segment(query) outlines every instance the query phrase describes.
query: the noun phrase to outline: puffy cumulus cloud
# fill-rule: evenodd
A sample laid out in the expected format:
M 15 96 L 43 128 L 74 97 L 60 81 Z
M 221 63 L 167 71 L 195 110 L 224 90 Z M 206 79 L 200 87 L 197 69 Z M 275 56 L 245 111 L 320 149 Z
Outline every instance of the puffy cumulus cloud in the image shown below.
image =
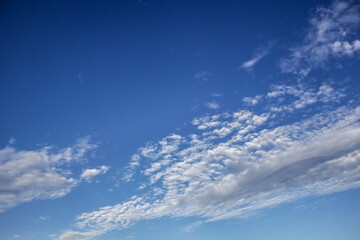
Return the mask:
M 343 42 L 338 41 L 334 42 L 331 47 L 333 48 L 331 49 L 334 54 L 342 55 L 346 55 L 351 56 L 356 52 L 360 50 L 360 41 L 358 40 L 356 40 L 351 43 L 350 43 L 347 41 L 341 41 Z
M 208 102 L 204 105 L 208 108 L 213 109 L 219 109 L 220 107 L 220 105 L 218 103 L 214 102 Z
M 291 88 L 283 85 L 273 87 L 271 91 L 262 97 L 263 101 L 272 103 L 274 99 L 289 95 L 293 102 L 288 104 L 295 106 L 300 97 L 310 92 L 310 98 L 314 98 L 325 107 L 318 112 L 299 120 L 283 120 L 280 113 L 265 107 L 265 113 L 256 113 L 246 109 L 195 118 L 192 122 L 193 126 L 193 133 L 185 136 L 172 134 L 155 143 L 148 143 L 135 154 L 136 158 L 130 161 L 131 170 L 137 173 L 140 187 L 139 194 L 128 200 L 112 206 L 106 206 L 94 211 L 77 215 L 77 226 L 86 231 L 108 231 L 126 228 L 139 221 L 165 217 L 195 217 L 199 220 L 182 230 L 189 231 L 206 222 L 248 216 L 259 210 L 309 196 L 320 195 L 360 187 L 360 107 L 340 106 L 336 108 L 328 109 L 339 97 L 332 97 L 337 91 L 328 85 L 322 85 L 315 90 L 304 85 Z M 309 103 L 301 107 L 287 112 L 289 116 L 304 108 L 309 108 Z
M 109 169 L 109 167 L 104 165 L 103 166 L 93 169 L 87 169 L 83 170 L 83 171 L 80 177 L 83 179 L 84 179 L 89 182 L 93 179 L 92 178 L 100 174 L 105 174 Z
M 360 7 L 357 3 L 357 1 L 352 2 L 340 1 L 335 1 L 328 7 L 318 7 L 310 19 L 310 27 L 304 40 L 300 46 L 291 49 L 291 55 L 287 58 L 283 59 L 280 65 L 282 71 L 302 75 L 307 75 L 310 70 L 316 68 L 325 66 L 330 57 L 352 56 L 360 50 L 360 41 L 356 39 L 359 35 L 357 31 L 360 23 Z
M 52 147 L 48 146 L 37 150 L 18 150 L 12 146 L 7 146 L 0 150 L 0 213 L 23 202 L 27 202 L 36 199 L 49 199 L 62 197 L 71 191 L 73 187 L 77 185 L 78 180 L 72 177 L 70 172 L 63 167 L 73 161 L 81 161 L 89 151 L 97 147 L 97 145 L 89 143 L 89 137 L 78 139 L 76 145 L 55 151 Z
M 246 97 L 242 99 L 244 103 L 248 105 L 253 106 L 257 105 L 261 100 L 262 96 L 260 95 L 258 95 L 254 97 Z

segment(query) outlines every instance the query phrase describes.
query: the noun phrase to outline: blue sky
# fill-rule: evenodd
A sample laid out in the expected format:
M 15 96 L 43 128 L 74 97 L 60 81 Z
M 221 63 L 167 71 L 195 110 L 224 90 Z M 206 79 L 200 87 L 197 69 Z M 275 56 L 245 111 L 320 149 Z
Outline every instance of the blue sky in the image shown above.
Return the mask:
M 289 240 L 308 239 L 360 239 L 360 106 L 359 102 L 360 52 L 360 1 L 135 1 L 2 1 L 0 11 L 0 115 L 0 239 L 106 240 L 139 239 L 145 240 L 160 239 L 198 240 L 203 239 Z

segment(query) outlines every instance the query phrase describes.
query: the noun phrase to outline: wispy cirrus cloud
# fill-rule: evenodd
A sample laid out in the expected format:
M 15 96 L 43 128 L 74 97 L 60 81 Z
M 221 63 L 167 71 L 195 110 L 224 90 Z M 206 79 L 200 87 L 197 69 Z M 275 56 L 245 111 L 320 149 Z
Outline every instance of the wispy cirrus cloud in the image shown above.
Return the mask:
M 0 213 L 21 203 L 30 201 L 36 199 L 50 199 L 62 197 L 70 192 L 78 183 L 79 179 L 72 177 L 70 171 L 65 166 L 75 161 L 81 161 L 89 151 L 93 151 L 98 145 L 89 143 L 89 137 L 77 139 L 77 143 L 72 146 L 55 151 L 50 145 L 37 150 L 18 150 L 12 146 L 7 146 L 0 150 Z
M 60 240 L 86 240 L 91 239 L 101 234 L 103 232 L 96 231 L 84 232 L 66 231 L 57 239 Z
M 256 49 L 254 53 L 252 58 L 242 63 L 238 68 L 247 69 L 245 70 L 250 70 L 261 60 L 266 56 L 269 54 L 270 50 L 275 44 L 276 41 L 271 41 L 265 46 L 260 47 Z
M 359 36 L 357 32 L 360 22 L 360 5 L 356 2 L 335 1 L 328 7 L 318 7 L 310 19 L 310 26 L 304 39 L 300 45 L 290 49 L 291 55 L 280 62 L 280 67 L 283 72 L 296 74 L 302 76 L 306 76 L 310 70 L 326 66 L 330 58 L 335 58 L 345 56 L 352 56 L 360 51 L 360 45 Z
M 203 222 L 202 221 L 198 221 L 196 222 L 191 224 L 187 226 L 186 226 L 183 228 L 182 229 L 183 232 L 191 232 L 193 231 L 200 226 Z
M 268 54 L 268 50 L 263 50 L 265 51 L 260 52 L 256 54 L 255 54 L 253 58 L 241 64 L 240 68 L 246 69 L 250 69 L 255 66 L 258 62 Z
M 50 217 L 41 216 L 36 220 L 41 221 L 46 221 L 50 219 Z

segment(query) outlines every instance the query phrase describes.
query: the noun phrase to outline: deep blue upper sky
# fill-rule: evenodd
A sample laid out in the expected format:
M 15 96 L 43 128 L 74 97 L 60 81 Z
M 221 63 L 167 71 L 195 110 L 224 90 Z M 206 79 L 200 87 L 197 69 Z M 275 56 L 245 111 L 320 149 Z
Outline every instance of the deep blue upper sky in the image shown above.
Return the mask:
M 7 117 L 2 119 L 1 129 L 3 146 L 10 136 L 28 135 L 20 141 L 42 142 L 44 134 L 51 133 L 69 140 L 76 134 L 87 134 L 90 127 L 106 135 L 125 135 L 128 141 L 138 141 L 142 145 L 143 130 L 151 136 L 161 137 L 195 115 L 190 109 L 197 99 L 210 99 L 212 93 L 231 93 L 236 90 L 241 94 L 238 100 L 243 96 L 242 90 L 250 95 L 269 86 L 268 74 L 272 76 L 278 62 L 266 58 L 255 76 L 234 70 L 244 61 L 252 57 L 254 49 L 268 46 L 269 42 L 278 41 L 285 44 L 299 33 L 307 24 L 306 16 L 316 1 L 298 2 L 281 1 L 277 2 L 250 1 L 246 2 L 232 1 L 175 2 L 157 1 L 145 4 L 134 1 L 61 1 L 5 1 L 1 9 L 1 87 L 1 112 Z M 193 75 L 200 71 L 210 71 L 213 77 L 206 85 L 195 82 Z M 129 127 L 129 123 L 137 125 L 138 132 Z M 160 128 L 168 127 L 159 131 L 159 119 L 164 120 Z
M 359 78 L 360 38 L 359 34 L 360 18 L 359 1 L 140 1 L 1 1 L 0 9 L 0 239 L 7 239 L 190 239 L 336 239 L 358 239 L 360 235 L 359 183 L 360 175 Z

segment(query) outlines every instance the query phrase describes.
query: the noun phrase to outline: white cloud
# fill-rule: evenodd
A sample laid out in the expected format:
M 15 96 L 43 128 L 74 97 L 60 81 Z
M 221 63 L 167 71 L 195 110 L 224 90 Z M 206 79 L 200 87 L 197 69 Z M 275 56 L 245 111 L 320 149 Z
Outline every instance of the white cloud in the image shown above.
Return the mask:
M 13 137 L 12 136 L 9 140 L 9 144 L 11 145 L 16 143 L 16 139 Z
M 79 161 L 83 159 L 86 153 L 97 147 L 89 142 L 89 138 L 82 138 L 73 146 L 65 148 L 55 151 L 52 147 L 48 146 L 37 150 L 18 150 L 11 146 L 7 146 L 0 150 L 0 213 L 21 203 L 30 201 L 34 199 L 49 199 L 62 197 L 71 191 L 77 184 L 78 180 L 70 176 L 69 170 L 64 167 L 72 161 Z
M 328 84 L 323 84 L 316 88 L 311 88 L 303 84 L 299 83 L 296 85 L 274 85 L 271 87 L 271 91 L 264 95 L 258 95 L 254 97 L 246 97 L 242 99 L 244 103 L 249 106 L 253 106 L 258 104 L 262 101 L 266 99 L 267 108 L 274 112 L 291 112 L 297 109 L 302 109 L 310 105 L 317 103 L 339 102 L 345 95 L 342 90 L 337 90 Z
M 133 155 L 129 164 L 125 169 L 125 173 L 123 179 L 127 182 L 131 181 L 137 167 L 139 167 L 142 156 L 149 159 L 157 159 L 161 156 L 164 158 L 162 162 L 156 163 L 152 166 L 152 169 L 155 169 L 161 165 L 168 165 L 172 160 L 168 158 L 172 152 L 177 151 L 179 146 L 183 141 L 183 137 L 176 134 L 171 134 L 158 142 L 158 144 L 153 144 L 149 143 L 144 147 L 139 148 L 139 152 Z M 148 169 L 147 172 L 151 172 L 151 169 Z
M 341 41 L 343 42 L 338 41 L 334 42 L 331 46 L 331 49 L 334 54 L 341 56 L 346 55 L 351 56 L 356 52 L 360 50 L 360 41 L 358 40 L 356 40 L 351 43 L 350 43 L 347 41 Z
M 240 66 L 241 68 L 250 69 L 254 66 L 263 58 L 268 54 L 268 51 L 266 50 L 261 52 L 260 52 L 256 54 L 253 58 L 245 62 Z
M 58 237 L 58 240 L 88 240 L 92 239 L 97 236 L 101 234 L 101 232 L 97 231 L 82 232 L 78 232 L 69 230 L 69 231 L 64 232 L 61 236 Z
M 125 175 L 124 173 L 123 179 L 128 182 L 129 181 L 130 181 L 132 177 L 137 166 L 139 166 L 140 162 L 140 155 L 138 154 L 133 154 L 131 158 L 131 160 L 129 164 L 126 168 Z
M 214 102 L 208 102 L 204 105 L 207 107 L 211 109 L 219 109 L 220 107 L 220 105 L 218 103 Z
M 46 221 L 50 219 L 50 217 L 41 216 L 37 219 L 41 221 Z
M 192 124 L 198 127 L 198 129 L 203 130 L 205 129 L 219 126 L 221 123 L 222 122 L 218 121 L 221 116 L 222 115 L 218 114 L 216 115 L 201 117 L 200 117 L 193 119 Z
M 208 79 L 210 78 L 212 74 L 208 71 L 201 71 L 196 73 L 192 76 L 196 79 L 204 81 L 210 80 Z
M 271 111 L 278 112 L 289 111 L 293 111 L 297 109 L 302 109 L 310 105 L 321 102 L 323 103 L 334 102 L 339 102 L 339 100 L 345 96 L 340 90 L 336 90 L 328 84 L 323 84 L 316 90 L 312 89 L 300 84 L 292 86 L 282 85 L 277 85 L 273 86 L 272 91 L 267 93 L 266 97 L 272 99 L 280 99 L 284 102 L 281 105 L 278 101 L 274 104 L 269 104 Z M 289 96 L 292 97 L 290 103 L 284 99 Z
M 262 97 L 261 95 L 258 95 L 254 97 L 246 97 L 242 99 L 245 104 L 252 106 L 254 106 L 258 104 Z
M 304 40 L 300 46 L 291 49 L 291 55 L 287 58 L 283 59 L 280 65 L 283 72 L 298 74 L 304 76 L 308 74 L 310 70 L 325 66 L 331 57 L 352 56 L 355 52 L 359 51 L 360 40 L 354 38 L 360 22 L 360 10 L 359 5 L 356 5 L 351 2 L 339 1 L 334 1 L 328 8 L 322 7 L 317 8 L 310 20 L 310 27 Z
M 272 41 L 267 44 L 267 46 L 263 46 L 255 50 L 255 52 L 252 59 L 246 61 L 240 66 L 237 68 L 242 68 L 247 70 L 251 70 L 257 63 L 267 55 L 269 54 L 269 50 L 274 46 L 276 41 Z
M 87 169 L 83 170 L 83 171 L 80 177 L 83 179 L 84 179 L 89 182 L 93 179 L 92 178 L 100 174 L 105 174 L 109 169 L 109 167 L 104 165 L 103 166 L 93 169 Z
M 198 221 L 182 228 L 182 231 L 185 232 L 192 232 L 197 228 L 203 223 L 202 221 Z
M 202 222 L 206 222 L 232 218 L 246 217 L 261 209 L 275 206 L 304 197 L 325 194 L 360 187 L 360 107 L 340 107 L 329 111 L 325 106 L 322 112 L 298 121 L 282 122 L 279 113 L 270 111 L 259 114 L 246 110 L 211 115 L 195 118 L 192 123 L 196 129 L 188 137 L 172 134 L 153 144 L 149 143 L 138 151 L 138 157 L 148 159 L 144 161 L 138 161 L 133 171 L 137 171 L 141 180 L 147 179 L 145 183 L 140 183 L 142 195 L 132 197 L 127 201 L 111 206 L 106 206 L 95 211 L 81 214 L 77 217 L 78 227 L 89 231 L 96 230 L 107 231 L 126 228 L 139 221 L 165 217 L 196 217 L 198 221 L 182 230 L 192 230 Z M 276 86 L 262 98 L 265 103 L 284 97 L 291 98 L 292 102 L 284 100 L 293 110 L 288 112 L 289 116 L 298 109 L 306 108 L 315 101 L 324 105 L 339 100 L 338 91 L 325 84 L 316 89 L 301 85 L 292 87 L 283 85 Z

